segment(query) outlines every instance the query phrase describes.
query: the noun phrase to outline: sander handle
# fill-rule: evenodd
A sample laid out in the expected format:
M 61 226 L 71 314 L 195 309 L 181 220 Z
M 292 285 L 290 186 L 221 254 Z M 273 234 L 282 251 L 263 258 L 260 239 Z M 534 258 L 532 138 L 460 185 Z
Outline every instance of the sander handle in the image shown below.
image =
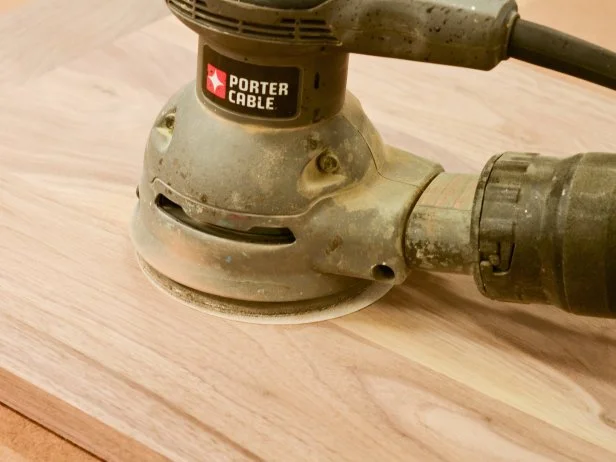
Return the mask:
M 338 8 L 328 12 L 335 35 L 341 40 L 345 52 L 356 53 L 484 70 L 490 70 L 507 57 L 508 42 L 512 27 L 518 17 L 516 1 L 512 0 L 411 0 L 370 1 L 355 0 L 326 3 L 325 7 Z
M 341 7 L 336 13 L 330 12 L 336 34 L 341 40 L 344 50 L 350 53 L 367 54 L 423 62 L 456 66 L 481 70 L 490 70 L 506 59 L 513 58 L 592 82 L 616 90 L 616 53 L 559 31 L 519 18 L 517 3 L 513 0 L 415 0 L 365 1 L 354 1 L 329 3 L 330 7 Z

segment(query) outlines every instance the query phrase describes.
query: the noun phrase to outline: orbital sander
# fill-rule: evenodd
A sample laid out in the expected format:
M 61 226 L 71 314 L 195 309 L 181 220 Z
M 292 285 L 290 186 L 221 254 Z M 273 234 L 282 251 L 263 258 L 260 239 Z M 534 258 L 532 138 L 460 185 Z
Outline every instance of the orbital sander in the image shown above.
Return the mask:
M 357 53 L 488 71 L 507 58 L 515 58 L 616 89 L 616 53 L 520 18 L 514 0 L 166 0 L 172 13 L 199 35 L 197 79 L 175 94 L 158 115 L 148 140 L 131 233 L 143 271 L 157 285 L 186 303 L 222 317 L 264 323 L 309 322 L 336 317 L 369 306 L 415 270 L 472 274 L 481 293 L 494 300 L 555 305 L 578 315 L 616 317 L 616 153 L 585 153 L 564 160 L 532 153 L 506 152 L 494 156 L 479 175 L 447 173 L 438 164 L 386 144 L 346 86 L 349 53 Z

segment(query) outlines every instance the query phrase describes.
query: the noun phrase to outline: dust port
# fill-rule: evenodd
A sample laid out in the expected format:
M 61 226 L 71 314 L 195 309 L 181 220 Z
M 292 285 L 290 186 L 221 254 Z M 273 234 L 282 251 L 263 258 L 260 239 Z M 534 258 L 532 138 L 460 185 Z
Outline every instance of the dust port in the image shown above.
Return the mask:
M 247 231 L 233 229 L 199 221 L 187 215 L 181 206 L 164 195 L 160 193 L 156 199 L 156 204 L 159 209 L 168 216 L 181 223 L 189 227 L 214 236 L 225 239 L 248 243 L 271 245 L 283 245 L 293 244 L 296 240 L 295 236 L 289 228 L 277 227 L 254 227 Z
M 372 267 L 372 277 L 377 281 L 384 282 L 391 281 L 395 278 L 395 274 L 394 270 L 390 267 L 384 264 L 380 264 Z

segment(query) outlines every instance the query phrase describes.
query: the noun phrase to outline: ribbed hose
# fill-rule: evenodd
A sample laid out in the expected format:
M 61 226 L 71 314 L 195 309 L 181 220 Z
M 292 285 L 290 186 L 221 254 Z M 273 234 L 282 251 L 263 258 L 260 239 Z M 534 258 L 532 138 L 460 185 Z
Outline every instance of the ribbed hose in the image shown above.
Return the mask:
M 508 49 L 509 56 L 526 62 L 563 73 L 612 89 L 616 90 L 616 53 L 553 29 L 531 22 L 518 19 L 513 28 Z

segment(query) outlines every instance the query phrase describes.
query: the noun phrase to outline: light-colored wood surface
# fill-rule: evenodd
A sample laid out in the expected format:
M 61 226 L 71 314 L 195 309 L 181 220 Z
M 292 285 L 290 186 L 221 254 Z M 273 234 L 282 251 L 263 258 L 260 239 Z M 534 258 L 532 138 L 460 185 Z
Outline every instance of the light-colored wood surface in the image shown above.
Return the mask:
M 542 461 L 553 460 L 603 461 L 616 460 L 616 322 L 572 317 L 548 307 L 523 307 L 481 300 L 469 278 L 416 274 L 373 307 L 336 321 L 306 326 L 256 326 L 222 321 L 191 310 L 153 289 L 138 269 L 127 233 L 147 132 L 164 100 L 195 75 L 195 36 L 165 13 L 161 3 L 148 0 L 112 1 L 31 0 L 1 13 L 0 136 L 0 401 L 108 460 L 349 460 L 460 461 L 471 460 Z M 389 143 L 441 161 L 449 170 L 477 171 L 492 154 L 506 150 L 527 150 L 562 156 L 589 150 L 616 151 L 616 94 L 511 61 L 488 73 L 355 56 L 348 83 Z M 616 49 L 616 34 L 610 26 L 615 6 L 604 0 L 571 1 L 568 13 L 558 0 L 520 1 L 524 16 L 564 28 Z

